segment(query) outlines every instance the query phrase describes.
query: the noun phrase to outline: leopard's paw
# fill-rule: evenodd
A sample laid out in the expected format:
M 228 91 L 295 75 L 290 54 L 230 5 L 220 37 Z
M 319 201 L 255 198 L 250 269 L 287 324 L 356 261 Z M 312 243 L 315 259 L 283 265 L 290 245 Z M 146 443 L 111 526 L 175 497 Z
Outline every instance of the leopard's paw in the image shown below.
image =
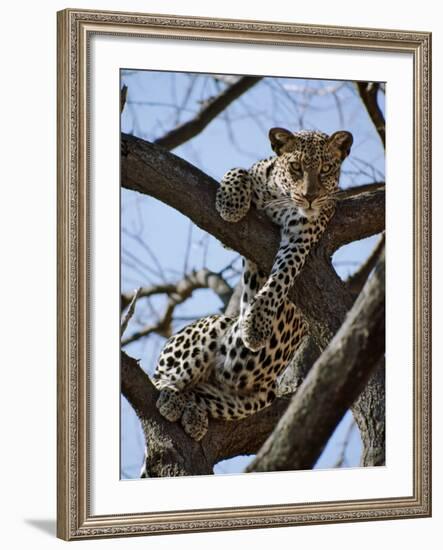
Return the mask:
M 271 335 L 272 331 L 272 321 L 264 313 L 260 305 L 259 301 L 255 301 L 247 311 L 242 322 L 242 338 L 245 346 L 252 351 L 257 351 L 261 349 L 265 346 Z
M 248 209 L 240 208 L 237 206 L 233 206 L 229 200 L 225 199 L 221 200 L 217 199 L 216 204 L 216 208 L 221 217 L 226 221 L 231 223 L 235 223 L 241 220 L 247 213 Z
M 160 392 L 159 396 L 156 403 L 157 408 L 162 416 L 171 422 L 175 422 L 181 417 L 186 404 L 186 400 L 183 394 L 164 387 Z

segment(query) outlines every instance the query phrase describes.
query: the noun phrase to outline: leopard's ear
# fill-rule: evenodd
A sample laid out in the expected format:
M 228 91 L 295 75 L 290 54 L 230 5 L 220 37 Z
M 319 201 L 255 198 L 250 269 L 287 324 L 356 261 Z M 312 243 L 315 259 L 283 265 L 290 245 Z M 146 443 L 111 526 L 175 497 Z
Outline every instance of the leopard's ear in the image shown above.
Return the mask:
M 283 151 L 283 147 L 292 140 L 294 139 L 294 134 L 286 129 L 280 128 L 271 128 L 269 132 L 269 137 L 273 151 L 279 156 Z
M 350 151 L 353 141 L 353 137 L 351 133 L 347 131 L 338 131 L 330 136 L 329 141 L 329 149 L 339 157 L 342 161 L 349 155 Z

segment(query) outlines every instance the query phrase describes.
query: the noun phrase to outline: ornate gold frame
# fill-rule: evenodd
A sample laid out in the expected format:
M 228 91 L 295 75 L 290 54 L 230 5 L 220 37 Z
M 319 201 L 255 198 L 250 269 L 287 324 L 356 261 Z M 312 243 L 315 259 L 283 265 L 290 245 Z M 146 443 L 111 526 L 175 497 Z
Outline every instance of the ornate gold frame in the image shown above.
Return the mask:
M 384 519 L 422 517 L 431 515 L 430 371 L 431 303 L 430 277 L 431 239 L 430 97 L 431 33 L 304 25 L 269 22 L 210 19 L 191 17 L 119 13 L 69 9 L 58 13 L 58 379 L 58 536 L 66 540 L 86 538 L 219 530 Z M 412 497 L 327 503 L 198 510 L 182 512 L 140 513 L 132 515 L 92 516 L 89 510 L 87 456 L 88 300 L 88 257 L 87 89 L 86 84 L 88 39 L 94 33 L 274 44 L 300 45 L 328 48 L 360 49 L 411 53 L 414 60 L 414 317 L 414 456 Z

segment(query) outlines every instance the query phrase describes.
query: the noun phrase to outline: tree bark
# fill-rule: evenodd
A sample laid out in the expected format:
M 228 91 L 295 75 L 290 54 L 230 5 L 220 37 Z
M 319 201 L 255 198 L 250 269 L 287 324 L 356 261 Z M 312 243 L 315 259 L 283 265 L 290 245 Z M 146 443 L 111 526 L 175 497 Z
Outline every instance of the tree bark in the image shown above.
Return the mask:
M 360 465 L 363 466 L 385 466 L 385 364 L 384 357 L 382 357 L 375 369 L 365 388 L 351 408 L 355 420 L 359 428 L 363 444 L 363 450 Z

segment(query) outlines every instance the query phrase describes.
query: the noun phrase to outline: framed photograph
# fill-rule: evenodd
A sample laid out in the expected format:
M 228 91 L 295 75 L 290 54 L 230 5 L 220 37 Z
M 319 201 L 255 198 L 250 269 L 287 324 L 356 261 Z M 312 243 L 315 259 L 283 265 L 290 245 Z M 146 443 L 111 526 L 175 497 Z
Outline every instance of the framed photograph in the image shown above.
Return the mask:
M 318 26 L 68 9 L 58 13 L 58 536 L 64 540 L 419 517 L 431 515 L 430 366 L 430 57 L 431 35 L 426 32 Z

